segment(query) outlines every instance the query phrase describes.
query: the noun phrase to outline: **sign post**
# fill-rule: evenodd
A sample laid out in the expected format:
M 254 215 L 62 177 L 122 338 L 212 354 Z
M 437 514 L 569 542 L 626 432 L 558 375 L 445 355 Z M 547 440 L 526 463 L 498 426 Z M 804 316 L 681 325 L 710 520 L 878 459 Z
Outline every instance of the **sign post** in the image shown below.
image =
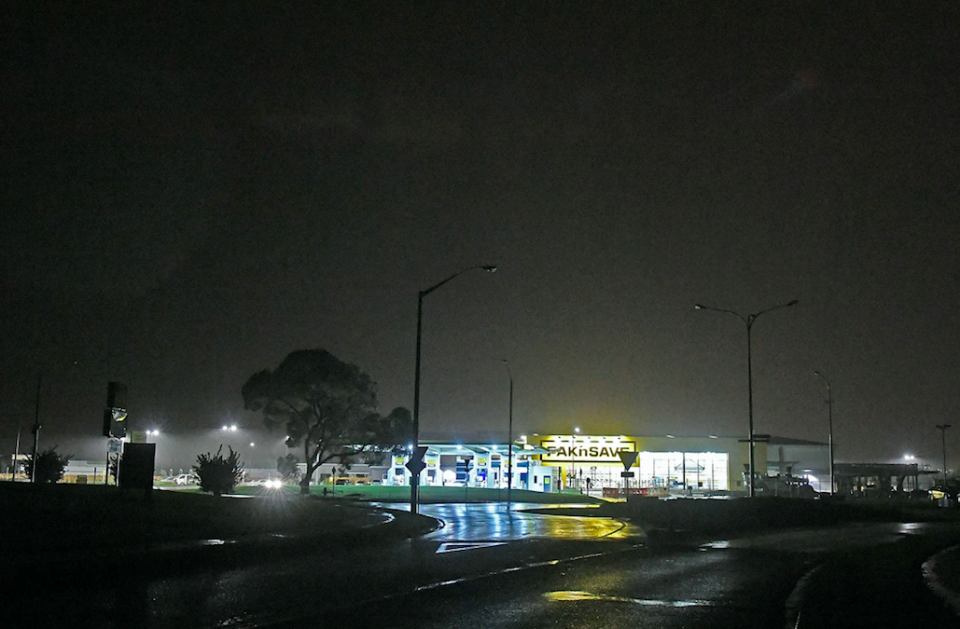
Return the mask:
M 621 476 L 624 480 L 625 490 L 624 495 L 626 500 L 628 500 L 630 483 L 629 479 L 634 477 L 634 473 L 628 470 L 636 463 L 638 457 L 638 453 L 634 451 L 619 451 L 619 457 L 623 465 L 625 471 L 621 473 Z

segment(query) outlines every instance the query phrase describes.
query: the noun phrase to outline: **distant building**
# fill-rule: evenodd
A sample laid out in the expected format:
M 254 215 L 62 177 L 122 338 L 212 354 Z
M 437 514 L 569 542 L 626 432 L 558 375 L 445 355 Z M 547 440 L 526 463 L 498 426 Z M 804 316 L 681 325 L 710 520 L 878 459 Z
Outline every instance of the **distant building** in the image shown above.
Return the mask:
M 790 487 L 795 479 L 802 480 L 816 491 L 830 493 L 829 474 L 829 447 L 826 443 L 782 437 L 771 436 L 767 442 L 766 475 L 779 478 Z
M 844 463 L 835 465 L 834 471 L 839 493 L 847 495 L 870 497 L 887 497 L 893 492 L 908 492 L 918 490 L 924 491 L 933 486 L 939 470 L 922 469 L 915 463 L 897 463 L 891 464 L 869 463 Z
M 572 487 L 584 491 L 600 491 L 606 488 L 623 488 L 629 480 L 630 487 L 658 489 L 665 492 L 714 493 L 745 491 L 748 485 L 749 451 L 747 443 L 735 437 L 711 436 L 696 437 L 668 435 L 659 436 L 594 435 L 532 435 L 523 437 L 514 445 L 513 488 L 550 492 Z M 477 487 L 503 488 L 507 486 L 508 444 L 500 442 L 454 442 L 424 441 L 420 445 L 427 446 L 426 467 L 419 478 L 421 485 L 465 485 Z M 391 485 L 410 485 L 410 473 L 404 466 L 408 459 L 407 453 L 393 456 L 392 465 L 384 469 L 370 468 L 372 480 Z M 758 475 L 766 476 L 767 444 L 759 440 L 754 443 Z M 625 467 L 620 453 L 637 453 L 631 466 L 632 478 L 624 478 Z

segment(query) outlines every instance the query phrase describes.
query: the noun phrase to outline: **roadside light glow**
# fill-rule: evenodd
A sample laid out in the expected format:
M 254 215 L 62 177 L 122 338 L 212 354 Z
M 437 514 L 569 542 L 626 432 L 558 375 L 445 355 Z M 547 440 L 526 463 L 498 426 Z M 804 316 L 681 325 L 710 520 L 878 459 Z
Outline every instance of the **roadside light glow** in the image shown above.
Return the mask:
M 906 454 L 902 457 L 906 460 L 915 460 L 915 456 L 910 454 Z
M 269 489 L 278 489 L 282 487 L 282 481 L 276 479 L 272 479 L 265 482 L 265 487 Z
M 228 430 L 228 428 L 225 424 L 223 427 L 222 425 L 222 430 L 224 431 Z
M 237 430 L 237 426 L 235 425 L 231 425 L 230 427 L 230 431 L 234 432 Z
M 250 442 L 250 447 L 255 447 L 255 443 L 254 442 Z

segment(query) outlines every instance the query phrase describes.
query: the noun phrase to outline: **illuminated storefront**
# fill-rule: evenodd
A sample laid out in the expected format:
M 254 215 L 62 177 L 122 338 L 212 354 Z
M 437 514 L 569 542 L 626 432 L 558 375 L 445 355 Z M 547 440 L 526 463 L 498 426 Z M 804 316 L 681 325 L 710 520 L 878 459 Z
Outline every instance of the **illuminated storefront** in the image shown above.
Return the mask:
M 564 486 L 584 490 L 625 486 L 622 474 L 625 470 L 620 453 L 637 453 L 636 463 L 631 466 L 632 477 L 630 483 L 634 487 L 662 488 L 668 490 L 741 491 L 745 488 L 748 456 L 748 445 L 735 438 L 713 437 L 677 437 L 601 436 L 576 434 L 566 435 L 531 436 L 527 441 L 548 451 L 540 457 L 544 465 L 558 467 Z M 757 442 L 757 460 L 766 461 L 765 444 Z M 765 474 L 765 469 L 758 468 L 758 474 Z
M 514 446 L 514 488 L 551 492 L 569 488 L 596 492 L 608 488 L 624 488 L 628 479 L 632 488 L 657 488 L 668 493 L 744 491 L 747 486 L 748 448 L 744 440 L 733 437 L 709 436 L 705 437 L 596 435 L 534 435 L 521 437 Z M 507 486 L 507 444 L 457 443 L 422 443 L 428 447 L 420 483 L 424 486 L 457 486 L 503 488 Z M 410 485 L 410 474 L 405 465 L 408 460 L 406 453 L 392 456 L 392 465 L 382 474 L 383 484 Z M 637 453 L 626 480 L 623 476 L 624 466 L 621 455 L 625 453 Z M 767 444 L 759 441 L 755 443 L 757 462 L 767 462 Z M 766 465 L 758 466 L 757 475 L 766 475 Z

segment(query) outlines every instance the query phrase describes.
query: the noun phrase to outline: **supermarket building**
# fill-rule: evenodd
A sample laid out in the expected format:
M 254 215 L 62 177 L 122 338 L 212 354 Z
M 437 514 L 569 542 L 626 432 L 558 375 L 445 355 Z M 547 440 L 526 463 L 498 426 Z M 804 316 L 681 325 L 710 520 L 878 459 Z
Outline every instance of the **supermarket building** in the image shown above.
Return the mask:
M 748 485 L 749 449 L 745 439 L 734 437 L 708 436 L 703 437 L 600 435 L 524 435 L 513 446 L 514 488 L 548 492 L 571 488 L 587 491 L 623 487 L 658 488 L 670 491 L 745 491 Z M 420 479 L 421 486 L 460 486 L 498 488 L 507 487 L 508 443 L 423 441 L 420 445 L 427 447 Z M 819 478 L 827 478 L 827 444 L 757 435 L 754 444 L 758 475 L 779 474 L 807 477 L 816 490 L 821 491 Z M 409 459 L 409 453 L 393 454 L 387 466 L 372 466 L 365 471 L 357 467 L 353 473 L 367 475 L 371 481 L 387 485 L 409 485 L 412 477 L 405 466 Z M 636 459 L 629 469 L 629 478 L 624 479 L 625 466 L 620 453 L 636 453 Z

